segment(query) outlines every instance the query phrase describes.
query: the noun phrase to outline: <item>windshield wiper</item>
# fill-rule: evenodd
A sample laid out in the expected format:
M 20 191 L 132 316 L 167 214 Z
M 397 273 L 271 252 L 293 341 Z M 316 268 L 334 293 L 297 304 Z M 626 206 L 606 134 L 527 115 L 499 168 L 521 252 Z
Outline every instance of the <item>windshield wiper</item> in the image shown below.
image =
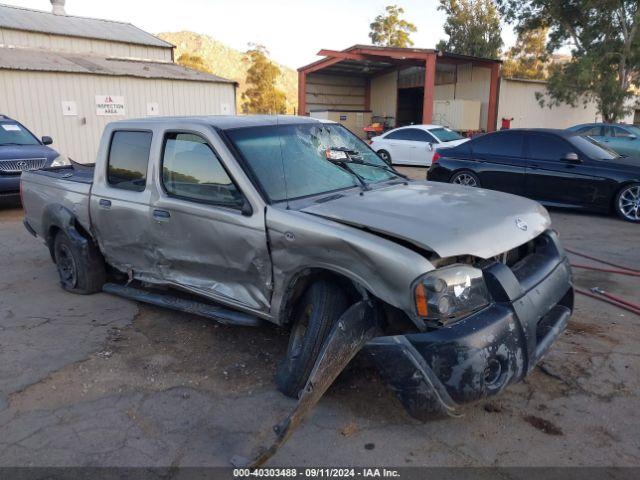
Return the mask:
M 354 163 L 356 162 L 342 161 L 333 161 L 331 162 L 341 167 L 353 175 L 357 179 L 362 191 L 367 191 L 371 189 L 368 184 L 362 176 L 352 169 L 349 163 Z
M 381 165 L 372 163 L 357 159 L 352 157 L 352 162 L 359 165 L 363 165 L 376 168 L 381 169 L 406 180 L 409 180 L 409 177 L 401 173 L 386 165 Z

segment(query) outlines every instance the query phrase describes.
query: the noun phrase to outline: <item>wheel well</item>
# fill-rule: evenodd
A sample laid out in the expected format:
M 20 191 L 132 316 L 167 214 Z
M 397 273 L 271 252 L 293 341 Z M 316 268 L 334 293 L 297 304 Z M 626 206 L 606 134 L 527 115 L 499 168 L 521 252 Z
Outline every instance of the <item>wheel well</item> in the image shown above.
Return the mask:
M 640 184 L 640 182 L 634 181 L 627 181 L 623 183 L 614 191 L 614 192 L 610 200 L 610 212 L 616 212 L 616 200 L 618 196 L 618 195 L 622 190 L 630 185 L 636 184 Z
M 404 312 L 381 300 L 363 287 L 344 275 L 332 271 L 321 269 L 307 269 L 299 273 L 289 287 L 282 311 L 282 326 L 292 326 L 292 312 L 297 302 L 313 282 L 322 279 L 328 279 L 341 285 L 345 290 L 351 303 L 355 303 L 365 297 L 371 299 L 376 307 L 384 324 L 383 329 L 388 334 L 419 332 L 417 328 Z
M 314 282 L 322 279 L 335 282 L 345 289 L 350 300 L 354 303 L 362 296 L 355 284 L 352 280 L 345 276 L 328 270 L 320 269 L 306 269 L 298 274 L 293 280 L 288 288 L 281 316 L 283 325 L 290 325 L 292 321 L 291 316 L 295 305 L 309 287 Z

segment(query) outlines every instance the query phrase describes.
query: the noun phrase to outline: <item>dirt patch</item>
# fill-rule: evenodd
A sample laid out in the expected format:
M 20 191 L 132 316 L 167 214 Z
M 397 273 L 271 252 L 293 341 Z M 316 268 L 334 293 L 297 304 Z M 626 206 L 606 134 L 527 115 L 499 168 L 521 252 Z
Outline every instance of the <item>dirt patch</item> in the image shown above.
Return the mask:
M 537 429 L 548 435 L 552 435 L 557 436 L 564 435 L 562 429 L 551 422 L 540 417 L 535 416 L 531 415 L 523 416 L 524 421 L 528 423 Z

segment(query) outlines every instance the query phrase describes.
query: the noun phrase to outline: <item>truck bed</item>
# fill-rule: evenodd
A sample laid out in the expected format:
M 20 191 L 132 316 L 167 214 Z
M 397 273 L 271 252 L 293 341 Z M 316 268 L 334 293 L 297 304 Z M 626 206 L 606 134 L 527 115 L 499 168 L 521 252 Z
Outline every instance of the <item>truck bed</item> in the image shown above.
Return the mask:
M 23 172 L 21 179 L 22 202 L 26 220 L 31 227 L 40 237 L 45 238 L 46 234 L 43 227 L 43 221 L 45 217 L 46 209 L 61 206 L 71 211 L 85 230 L 90 231 L 89 206 L 89 199 L 93 178 L 94 167 L 90 165 L 73 164 L 72 166 L 53 170 L 39 170 Z

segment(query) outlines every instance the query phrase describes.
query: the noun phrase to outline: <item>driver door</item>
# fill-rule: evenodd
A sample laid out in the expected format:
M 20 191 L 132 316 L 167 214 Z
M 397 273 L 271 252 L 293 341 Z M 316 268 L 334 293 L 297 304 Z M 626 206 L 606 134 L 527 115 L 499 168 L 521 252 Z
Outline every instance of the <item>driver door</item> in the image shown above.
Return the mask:
M 260 211 L 252 208 L 215 147 L 211 132 L 198 124 L 187 130 L 177 129 L 164 132 L 160 164 L 155 175 L 156 195 L 151 199 L 152 241 L 162 278 L 185 289 L 211 298 L 222 303 L 259 312 L 267 312 L 270 306 L 271 286 L 271 262 L 267 244 L 264 216 Z

